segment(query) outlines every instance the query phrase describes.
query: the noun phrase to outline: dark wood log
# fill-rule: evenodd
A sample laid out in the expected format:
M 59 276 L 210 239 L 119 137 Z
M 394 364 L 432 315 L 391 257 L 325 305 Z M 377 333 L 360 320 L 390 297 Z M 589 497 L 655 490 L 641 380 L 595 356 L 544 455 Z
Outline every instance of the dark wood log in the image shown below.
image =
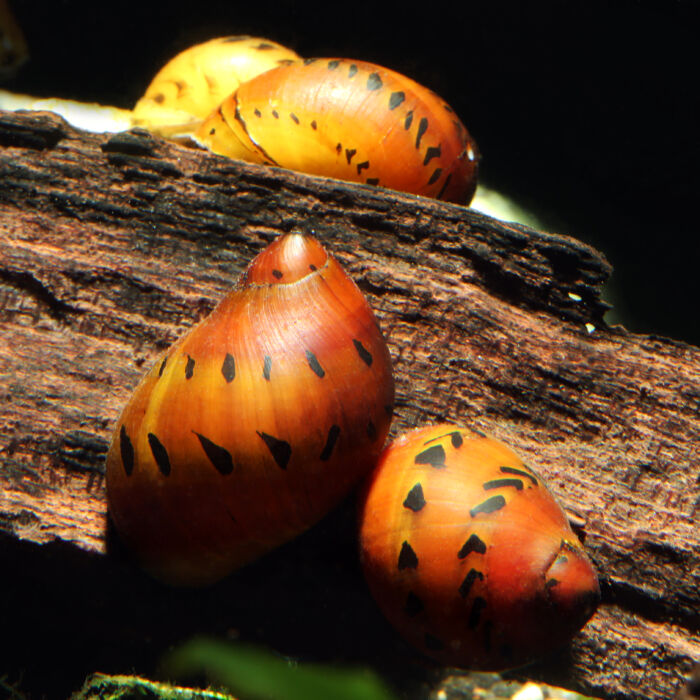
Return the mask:
M 382 190 L 230 161 L 198 150 L 180 148 L 137 131 L 109 136 L 85 134 L 48 115 L 0 113 L 0 485 L 0 523 L 7 560 L 25 562 L 4 578 L 24 591 L 30 571 L 41 578 L 44 552 L 52 552 L 48 567 L 66 588 L 76 583 L 56 562 L 78 556 L 81 577 L 99 569 L 106 596 L 136 585 L 147 604 L 179 594 L 142 581 L 132 567 L 108 550 L 103 461 L 112 428 L 133 387 L 157 354 L 212 308 L 257 251 L 278 233 L 295 229 L 313 231 L 340 260 L 375 307 L 396 364 L 397 398 L 393 433 L 434 420 L 462 421 L 505 440 L 542 474 L 563 503 L 576 517 L 601 578 L 604 603 L 565 657 L 531 671 L 549 681 L 614 698 L 672 697 L 700 654 L 700 477 L 700 350 L 677 342 L 606 327 L 601 289 L 611 271 L 602 254 L 571 238 L 503 223 L 466 208 Z M 250 582 L 251 571 L 243 570 L 234 580 Z M 54 549 L 34 548 L 31 543 L 54 543 Z

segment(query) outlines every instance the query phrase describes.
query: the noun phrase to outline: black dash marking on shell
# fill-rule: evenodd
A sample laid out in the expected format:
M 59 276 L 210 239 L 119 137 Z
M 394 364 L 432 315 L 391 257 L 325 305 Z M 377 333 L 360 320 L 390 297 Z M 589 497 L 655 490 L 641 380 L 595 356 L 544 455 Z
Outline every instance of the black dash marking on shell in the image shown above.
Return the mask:
M 398 560 L 398 569 L 401 570 L 409 568 L 414 570 L 418 565 L 418 558 L 408 541 L 403 541 Z
M 411 126 L 413 119 L 413 110 L 410 110 L 407 114 L 405 119 L 404 122 L 404 128 L 405 130 L 409 130 Z
M 377 186 L 379 183 L 379 178 L 367 178 L 365 183 L 373 186 Z
M 260 438 L 264 441 L 277 465 L 282 469 L 286 469 L 291 455 L 291 447 L 288 442 L 279 439 L 264 432 L 256 431 Z
M 372 421 L 373 420 L 369 420 L 367 427 L 367 435 L 371 441 L 374 441 L 377 437 L 377 432 L 376 427 Z
M 486 545 L 476 534 L 472 534 L 464 544 L 458 554 L 458 558 L 463 559 L 467 557 L 470 553 L 475 552 L 479 554 L 484 554 L 486 551 Z
M 263 377 L 268 381 L 270 381 L 270 376 L 272 361 L 271 357 L 267 355 L 264 356 L 263 373 Z
M 428 120 L 426 117 L 422 117 L 419 123 L 416 139 L 415 146 L 416 149 L 420 148 L 420 143 L 423 136 L 427 130 L 428 126 Z
M 502 479 L 497 479 L 484 482 L 483 486 L 484 490 L 488 490 L 492 489 L 512 486 L 518 490 L 522 490 L 524 485 L 522 479 L 512 478 L 504 478 Z
M 442 173 L 442 168 L 438 167 L 434 171 L 429 179 L 427 184 L 430 185 L 434 184 L 440 177 Z
M 222 364 L 221 371 L 227 383 L 230 383 L 235 377 L 235 360 L 233 356 L 229 353 L 227 353 Z
M 503 508 L 506 504 L 505 498 L 501 495 L 490 497 L 490 498 L 471 509 L 470 512 L 471 517 L 474 517 L 479 514 L 489 514 Z
M 263 115 L 262 114 L 259 109 L 256 108 L 254 111 L 254 115 L 259 118 Z
M 350 164 L 352 159 L 357 152 L 356 149 L 345 149 L 345 153 L 348 165 L 349 164 Z
M 325 371 L 324 371 L 314 353 L 309 350 L 306 350 L 306 357 L 309 365 L 312 370 L 318 377 L 323 378 L 325 375 Z
M 329 430 L 324 448 L 320 455 L 320 459 L 323 461 L 327 461 L 330 457 L 340 434 L 340 426 L 333 424 Z
M 452 173 L 449 173 L 446 178 L 437 196 L 438 199 L 441 199 L 448 186 L 452 176 Z
M 413 511 L 416 512 L 420 511 L 426 504 L 421 483 L 417 482 L 410 490 L 403 503 L 404 507 Z
M 403 103 L 405 99 L 405 93 L 402 91 L 399 91 L 391 93 L 389 101 L 389 109 L 392 110 L 396 109 L 399 105 Z
M 276 110 L 272 110 L 272 115 L 275 119 L 279 119 L 279 114 Z
M 279 280 L 280 279 L 283 277 L 283 272 L 277 269 L 273 269 L 271 272 L 274 277 Z
M 317 124 L 316 120 L 312 120 L 310 124 L 310 125 L 313 130 L 317 130 Z
M 450 437 L 452 446 L 457 449 L 463 444 L 463 439 L 462 434 L 458 431 L 451 431 L 451 432 L 439 435 L 423 443 L 425 446 L 433 442 L 444 439 L 446 437 Z
M 434 445 L 420 453 L 414 459 L 415 464 L 428 464 L 436 468 L 440 468 L 445 466 L 445 459 L 446 457 L 444 449 L 441 445 Z
M 171 469 L 171 467 L 168 454 L 165 448 L 159 440 L 156 435 L 152 433 L 148 433 L 147 437 L 153 456 L 160 471 L 165 476 L 169 476 Z
M 165 100 L 165 96 L 163 93 L 159 93 L 154 96 L 153 100 L 158 104 L 162 104 Z
M 448 104 L 444 103 L 443 102 L 443 106 L 445 110 L 449 113 L 454 113 L 454 111 Z
M 551 578 L 546 581 L 545 585 L 545 589 L 549 590 L 551 588 L 561 583 L 558 579 Z
M 477 570 L 472 568 L 467 574 L 458 589 L 459 593 L 462 598 L 466 598 L 476 580 L 483 581 L 484 577 L 483 573 Z
M 342 151 L 342 143 L 338 142 L 336 146 L 336 150 L 337 154 L 340 154 Z
M 468 626 L 471 630 L 478 626 L 480 618 L 482 611 L 486 608 L 487 604 L 485 599 L 481 597 L 475 597 L 472 606 L 470 613 L 468 622 Z
M 404 612 L 410 617 L 414 617 L 424 610 L 424 605 L 422 601 L 416 594 L 409 590 L 404 607 Z
M 327 66 L 329 70 L 334 70 L 338 68 L 341 62 L 342 61 L 335 59 L 337 60 L 332 60 L 328 62 Z
M 256 46 L 255 49 L 260 50 L 269 50 L 274 48 L 274 45 L 270 43 L 266 42 L 262 42 Z
M 309 264 L 309 269 L 313 272 L 317 270 L 317 269 L 316 265 L 312 264 Z
M 161 377 L 166 366 L 167 362 L 167 357 L 165 357 L 162 362 L 161 364 L 158 372 L 158 376 Z
M 358 163 L 356 167 L 357 167 L 357 174 L 359 175 L 363 169 L 367 169 L 371 166 L 369 161 L 363 161 L 362 163 Z
M 352 78 L 357 74 L 358 70 L 357 65 L 355 64 L 351 64 L 349 68 L 348 74 L 348 78 Z
M 293 113 L 290 113 L 290 118 L 296 123 L 294 124 L 299 124 L 300 122 L 299 118 Z
M 185 375 L 186 379 L 190 379 L 193 375 L 195 363 L 194 359 L 188 355 L 188 358 L 185 369 Z
M 367 366 L 371 366 L 373 361 L 373 357 L 369 351 L 362 345 L 361 341 L 357 339 L 353 339 L 353 343 L 356 350 L 359 356 L 362 360 Z
M 383 83 L 379 74 L 375 72 L 369 75 L 366 86 L 366 89 L 371 91 L 380 89 Z
M 441 144 L 436 147 L 431 146 L 427 149 L 425 157 L 423 163 L 424 166 L 426 166 L 432 158 L 439 157 L 441 156 Z
M 194 431 L 205 453 L 218 472 L 223 475 L 229 475 L 233 470 L 233 460 L 231 454 L 223 447 L 218 445 L 201 434 Z
M 528 472 L 523 470 L 507 466 L 500 466 L 499 469 L 502 473 L 515 475 L 530 479 L 535 486 L 538 485 L 538 481 L 535 476 Z
M 212 136 L 216 133 L 216 130 L 213 126 L 210 130 L 209 135 Z
M 304 60 L 303 58 L 303 63 L 305 66 L 310 65 L 317 61 L 319 59 L 315 58 L 305 58 Z
M 430 650 L 435 651 L 440 651 L 444 649 L 445 645 L 440 639 L 426 631 L 424 638 L 425 647 Z
M 130 476 L 133 472 L 135 455 L 133 446 L 124 425 L 122 425 L 120 431 L 120 454 L 123 467 L 127 476 Z

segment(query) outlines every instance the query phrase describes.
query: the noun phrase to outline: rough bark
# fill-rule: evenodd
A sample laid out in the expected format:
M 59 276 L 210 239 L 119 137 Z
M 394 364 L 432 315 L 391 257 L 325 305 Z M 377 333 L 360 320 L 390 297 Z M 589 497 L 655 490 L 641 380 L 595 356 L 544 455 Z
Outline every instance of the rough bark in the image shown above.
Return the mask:
M 0 532 L 26 543 L 68 542 L 80 551 L 107 552 L 103 460 L 112 427 L 131 390 L 157 354 L 213 307 L 254 254 L 276 234 L 297 228 L 313 231 L 350 272 L 377 312 L 395 362 L 397 398 L 393 433 L 434 420 L 462 421 L 505 440 L 547 478 L 552 489 L 581 522 L 581 532 L 602 579 L 603 606 L 574 643 L 567 663 L 540 671 L 547 679 L 611 698 L 671 697 L 700 654 L 700 537 L 699 526 L 700 350 L 668 339 L 633 334 L 605 325 L 601 288 L 611 271 L 602 254 L 571 238 L 505 224 L 465 208 L 381 190 L 238 163 L 195 150 L 183 149 L 138 132 L 107 136 L 79 133 L 50 115 L 0 113 L 0 131 Z

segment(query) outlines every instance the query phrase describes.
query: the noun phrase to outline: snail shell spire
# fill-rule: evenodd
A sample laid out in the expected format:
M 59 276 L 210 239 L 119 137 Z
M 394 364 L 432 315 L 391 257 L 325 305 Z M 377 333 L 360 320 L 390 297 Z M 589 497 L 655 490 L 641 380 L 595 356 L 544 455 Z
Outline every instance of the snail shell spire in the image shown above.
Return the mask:
M 147 569 L 159 578 L 175 584 L 200 585 L 214 581 L 306 530 L 337 505 L 372 467 L 388 433 L 393 403 L 393 381 L 390 358 L 383 336 L 364 296 L 334 258 L 311 236 L 290 233 L 276 240 L 251 263 L 240 282 L 203 321 L 194 327 L 160 358 L 136 389 L 117 424 L 107 459 L 107 484 L 110 512 L 119 533 Z

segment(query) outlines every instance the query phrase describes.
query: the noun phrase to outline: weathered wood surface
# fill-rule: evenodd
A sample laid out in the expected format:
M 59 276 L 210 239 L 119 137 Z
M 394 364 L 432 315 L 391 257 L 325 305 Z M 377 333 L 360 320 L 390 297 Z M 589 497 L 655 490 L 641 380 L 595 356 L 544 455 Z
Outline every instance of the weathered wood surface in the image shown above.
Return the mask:
M 105 136 L 81 134 L 50 115 L 0 114 L 0 531 L 25 542 L 65 541 L 84 551 L 105 552 L 106 505 L 102 464 L 111 428 L 135 383 L 160 351 L 211 309 L 254 254 L 276 234 L 297 228 L 313 231 L 341 261 L 376 308 L 396 365 L 397 399 L 393 432 L 434 420 L 463 421 L 507 441 L 544 475 L 565 506 L 581 518 L 587 546 L 601 576 L 604 604 L 573 645 L 570 662 L 551 676 L 553 681 L 609 697 L 671 697 L 700 654 L 700 476 L 700 350 L 671 340 L 631 334 L 605 325 L 601 287 L 611 271 L 601 254 L 573 239 L 504 224 L 467 209 L 423 199 L 234 162 L 194 150 L 182 149 L 139 133 Z

